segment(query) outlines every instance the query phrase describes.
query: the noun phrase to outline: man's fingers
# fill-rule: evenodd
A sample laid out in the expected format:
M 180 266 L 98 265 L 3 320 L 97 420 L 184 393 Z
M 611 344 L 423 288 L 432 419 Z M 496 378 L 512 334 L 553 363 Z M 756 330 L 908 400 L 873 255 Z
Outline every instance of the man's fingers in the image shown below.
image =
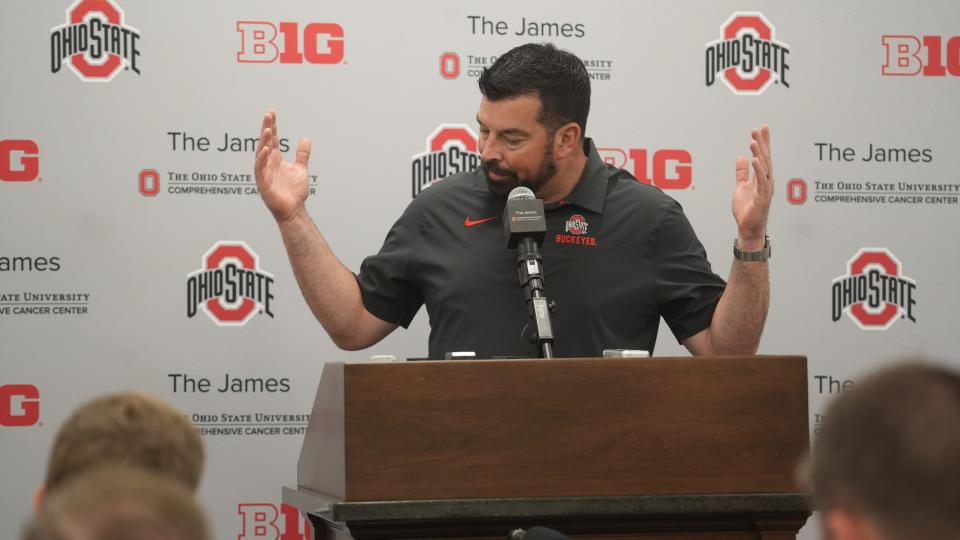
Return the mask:
M 736 181 L 738 185 L 749 182 L 749 169 L 748 160 L 746 156 L 741 155 L 736 158 Z
M 306 168 L 307 167 L 311 150 L 311 142 L 309 138 L 303 138 L 299 141 L 296 153 L 296 163 L 301 165 Z
M 758 158 L 754 157 L 752 160 L 753 169 L 754 169 L 758 192 L 759 191 L 763 190 L 769 185 L 770 181 L 767 171 L 763 165 L 762 161 Z
M 760 158 L 763 162 L 764 167 L 768 173 L 772 174 L 772 160 L 770 147 L 768 143 L 769 137 L 769 131 L 765 125 L 763 129 L 754 129 L 751 131 L 751 135 L 754 140 L 751 144 L 751 149 L 753 148 L 753 144 L 756 144 L 759 152 L 760 153 L 754 152 L 755 156 Z
M 282 160 L 282 154 L 278 148 L 275 147 L 269 150 L 266 160 L 266 170 L 264 176 L 265 179 L 270 178 L 271 184 L 273 179 L 272 177 Z M 268 185 L 264 187 L 270 187 Z
M 264 114 L 261 126 L 261 135 L 257 149 L 258 154 L 260 150 L 265 144 L 264 135 L 266 130 L 269 126 L 270 120 L 270 111 Z
M 263 175 L 263 169 L 266 163 L 267 157 L 270 153 L 270 148 L 266 146 L 261 146 L 258 150 L 255 159 L 255 163 L 254 167 L 256 176 L 259 177 Z

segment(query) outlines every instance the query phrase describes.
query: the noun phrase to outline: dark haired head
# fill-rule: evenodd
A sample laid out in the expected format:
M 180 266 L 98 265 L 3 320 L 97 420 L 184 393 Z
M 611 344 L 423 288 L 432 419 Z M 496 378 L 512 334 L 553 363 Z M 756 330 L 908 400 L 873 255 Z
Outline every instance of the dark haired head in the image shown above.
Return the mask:
M 882 370 L 843 394 L 829 406 L 824 424 L 813 450 L 810 477 L 817 506 L 826 513 L 836 508 L 851 510 L 875 523 L 885 539 L 934 540 L 960 537 L 960 428 L 960 374 L 935 366 L 913 363 Z
M 553 44 L 525 44 L 512 49 L 497 59 L 490 68 L 485 69 L 478 80 L 481 93 L 489 100 L 494 101 L 529 95 L 539 97 L 541 104 L 538 120 L 551 135 L 567 123 L 574 122 L 579 125 L 582 138 L 585 133 L 590 103 L 590 80 L 583 62 L 571 53 L 557 49 Z

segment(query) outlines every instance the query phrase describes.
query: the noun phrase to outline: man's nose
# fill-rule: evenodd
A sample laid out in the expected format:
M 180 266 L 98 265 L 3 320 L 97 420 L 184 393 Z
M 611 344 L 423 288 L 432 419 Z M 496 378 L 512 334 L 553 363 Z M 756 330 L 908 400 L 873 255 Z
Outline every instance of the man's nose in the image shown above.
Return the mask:
M 500 161 L 502 157 L 500 150 L 499 145 L 489 139 L 487 139 L 479 148 L 482 161 L 486 162 L 488 161 L 495 160 Z

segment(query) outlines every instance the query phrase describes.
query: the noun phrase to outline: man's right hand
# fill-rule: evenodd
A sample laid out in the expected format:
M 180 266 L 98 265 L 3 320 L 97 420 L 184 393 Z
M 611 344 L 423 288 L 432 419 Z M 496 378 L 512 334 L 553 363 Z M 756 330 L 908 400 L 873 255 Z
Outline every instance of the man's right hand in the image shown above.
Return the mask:
M 255 160 L 254 168 L 257 186 L 263 200 L 276 219 L 281 222 L 289 220 L 301 211 L 309 193 L 308 166 L 311 144 L 308 138 L 301 139 L 296 149 L 296 159 L 294 163 L 284 161 L 279 146 L 276 123 L 276 112 L 270 109 L 264 116 L 261 128 L 261 134 Z

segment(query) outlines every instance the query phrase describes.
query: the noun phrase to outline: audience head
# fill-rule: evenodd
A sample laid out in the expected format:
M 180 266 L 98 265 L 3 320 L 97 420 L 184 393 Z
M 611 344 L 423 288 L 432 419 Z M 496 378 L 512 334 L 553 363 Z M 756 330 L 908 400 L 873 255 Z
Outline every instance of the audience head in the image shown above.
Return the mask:
M 55 439 L 48 464 L 45 481 L 39 499 L 84 471 L 103 464 L 126 465 L 141 468 L 180 482 L 191 492 L 195 491 L 200 481 L 204 462 L 203 442 L 196 430 L 179 410 L 162 400 L 142 393 L 120 393 L 97 398 L 82 405 L 65 421 Z
M 823 512 L 822 519 L 833 540 L 939 540 L 960 538 L 960 374 L 942 368 L 919 364 L 910 364 L 884 370 L 873 375 L 846 392 L 829 406 L 822 429 L 815 443 L 810 466 L 810 476 L 816 507 Z
M 180 480 L 135 467 L 120 465 L 105 465 L 83 471 L 73 476 L 49 495 L 43 507 L 27 530 L 23 540 L 210 540 L 206 517 L 189 489 Z

